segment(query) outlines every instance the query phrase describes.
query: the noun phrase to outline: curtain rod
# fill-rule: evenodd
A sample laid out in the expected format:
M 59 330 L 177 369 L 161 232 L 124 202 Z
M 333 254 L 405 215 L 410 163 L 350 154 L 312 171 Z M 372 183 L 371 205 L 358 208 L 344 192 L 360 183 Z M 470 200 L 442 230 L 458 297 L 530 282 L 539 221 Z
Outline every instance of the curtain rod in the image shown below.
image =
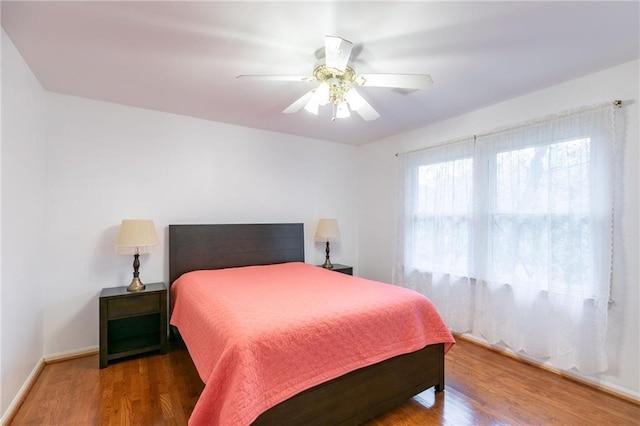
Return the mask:
M 501 128 L 488 132 L 466 136 L 434 145 L 403 152 L 397 152 L 394 156 L 398 157 L 426 150 L 441 147 L 458 143 L 471 139 L 475 140 L 479 137 L 491 135 L 538 123 L 548 118 L 549 116 L 543 117 L 505 128 Z M 599 108 L 609 104 L 609 102 L 603 103 L 585 107 L 574 110 L 570 110 L 552 115 L 556 117 L 570 115 Z M 610 103 L 618 108 L 622 108 L 623 105 L 622 100 L 615 100 Z

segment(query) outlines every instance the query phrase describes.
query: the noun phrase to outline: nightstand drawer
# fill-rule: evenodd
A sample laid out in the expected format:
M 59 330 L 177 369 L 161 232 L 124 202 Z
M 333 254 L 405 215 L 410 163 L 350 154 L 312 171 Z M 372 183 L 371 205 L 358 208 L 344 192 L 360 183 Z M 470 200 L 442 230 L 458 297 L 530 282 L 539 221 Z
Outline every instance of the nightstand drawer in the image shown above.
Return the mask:
M 108 313 L 107 318 L 110 319 L 134 315 L 158 312 L 160 311 L 160 298 L 158 294 L 149 294 L 123 298 L 116 298 L 108 300 L 108 304 L 107 309 Z

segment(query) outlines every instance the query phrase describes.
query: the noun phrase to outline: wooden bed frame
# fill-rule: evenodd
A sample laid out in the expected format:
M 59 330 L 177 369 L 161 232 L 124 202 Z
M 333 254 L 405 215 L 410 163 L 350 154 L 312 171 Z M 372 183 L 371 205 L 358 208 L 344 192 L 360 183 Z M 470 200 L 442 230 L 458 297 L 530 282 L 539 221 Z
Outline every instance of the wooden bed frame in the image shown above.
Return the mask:
M 412 353 L 401 355 L 367 367 L 362 368 L 304 391 L 273 407 L 260 415 L 253 425 L 357 425 L 402 403 L 419 393 L 431 387 L 437 392 L 444 390 L 444 344 L 434 344 Z M 195 270 L 270 264 L 299 261 L 304 262 L 304 236 L 303 223 L 289 224 L 226 224 L 204 225 L 169 225 L 169 272 L 171 284 L 183 273 Z

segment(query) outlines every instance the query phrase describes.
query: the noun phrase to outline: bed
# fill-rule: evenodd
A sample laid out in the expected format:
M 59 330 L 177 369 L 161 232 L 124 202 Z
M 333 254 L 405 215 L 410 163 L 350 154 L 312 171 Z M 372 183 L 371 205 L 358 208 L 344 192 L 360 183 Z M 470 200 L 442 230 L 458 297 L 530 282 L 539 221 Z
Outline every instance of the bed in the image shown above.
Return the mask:
M 400 404 L 415 395 L 433 386 L 438 393 L 444 389 L 444 354 L 453 343 L 453 338 L 448 331 L 436 342 L 356 368 L 350 367 L 348 371 L 304 389 L 298 389 L 292 394 L 256 414 L 251 414 L 240 421 L 229 421 L 229 424 L 279 425 L 298 424 L 359 424 Z M 354 285 L 375 285 L 360 279 L 304 264 L 304 230 L 302 224 L 225 224 L 221 225 L 169 225 L 169 269 L 172 297 L 171 305 L 179 317 L 201 318 L 194 315 L 201 296 L 197 296 L 195 304 L 188 306 L 186 293 L 176 291 L 187 286 L 184 281 L 206 275 L 226 274 L 224 280 L 246 270 L 265 275 L 272 270 L 277 276 L 283 268 L 304 270 L 314 275 L 316 280 L 335 277 L 340 280 L 339 288 Z M 228 380 L 203 364 L 203 356 L 194 337 L 208 320 L 192 319 L 178 324 L 177 332 L 183 339 L 205 386 L 190 420 L 190 424 L 222 424 L 227 420 L 211 420 L 204 414 L 215 410 L 206 405 L 222 392 L 221 380 Z M 224 286 L 206 283 L 223 294 Z M 215 339 L 198 338 L 210 344 Z M 254 396 L 242 394 L 249 400 Z M 220 313 L 226 308 L 216 308 Z M 251 281 L 246 285 L 257 285 Z

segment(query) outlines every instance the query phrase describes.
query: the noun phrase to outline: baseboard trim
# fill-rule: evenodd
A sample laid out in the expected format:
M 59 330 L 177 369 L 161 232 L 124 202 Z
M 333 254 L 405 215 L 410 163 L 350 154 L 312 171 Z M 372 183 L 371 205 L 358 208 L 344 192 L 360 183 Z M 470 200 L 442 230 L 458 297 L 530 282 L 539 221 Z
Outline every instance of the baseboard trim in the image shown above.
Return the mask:
M 98 345 L 89 347 L 47 355 L 44 356 L 44 364 L 50 364 L 73 359 L 87 356 L 96 354 L 100 351 Z
M 4 425 L 9 424 L 26 398 L 29 392 L 35 383 L 43 369 L 45 365 L 44 358 L 40 358 L 11 403 L 0 419 L 0 425 Z
M 525 355 L 517 354 L 510 349 L 493 346 L 484 340 L 475 336 L 467 334 L 455 334 L 456 338 L 484 347 L 490 350 L 511 358 L 556 374 L 571 380 L 591 387 L 640 406 L 640 393 L 636 393 L 614 385 L 601 383 L 596 380 L 567 371 L 563 370 L 547 365 Z

